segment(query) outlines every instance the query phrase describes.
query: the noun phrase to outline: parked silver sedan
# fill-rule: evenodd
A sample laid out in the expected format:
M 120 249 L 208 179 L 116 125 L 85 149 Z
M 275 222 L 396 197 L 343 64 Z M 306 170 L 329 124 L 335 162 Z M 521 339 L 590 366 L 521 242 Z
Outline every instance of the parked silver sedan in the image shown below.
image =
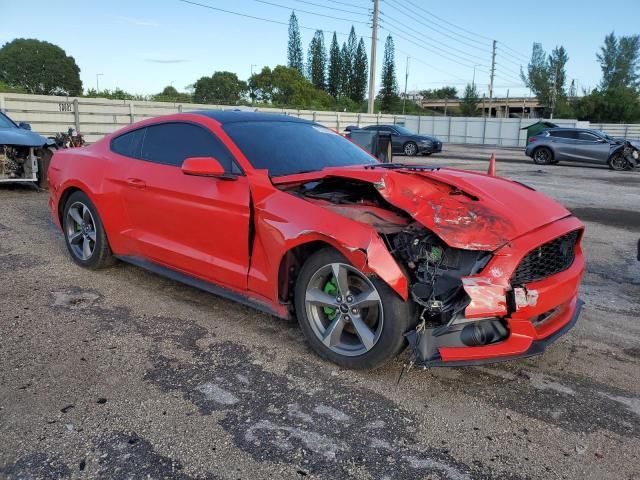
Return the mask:
M 614 155 L 624 141 L 612 138 L 598 130 L 567 128 L 553 128 L 545 130 L 534 136 L 529 138 L 525 152 L 527 156 L 531 157 L 536 164 L 553 164 L 563 161 L 582 162 L 594 164 L 608 165 L 611 169 L 620 170 L 627 169 L 628 165 L 624 158 L 620 161 L 620 155 Z

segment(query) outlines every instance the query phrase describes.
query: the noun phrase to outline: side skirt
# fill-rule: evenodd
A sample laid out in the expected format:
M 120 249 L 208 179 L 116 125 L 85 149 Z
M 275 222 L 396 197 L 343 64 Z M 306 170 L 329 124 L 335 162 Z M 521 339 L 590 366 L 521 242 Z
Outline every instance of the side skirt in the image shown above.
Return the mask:
M 146 270 L 159 275 L 207 292 L 250 307 L 267 314 L 281 318 L 285 318 L 274 310 L 268 303 L 257 300 L 216 284 L 206 281 L 164 266 L 144 258 L 133 256 L 115 256 L 120 260 L 142 268 Z

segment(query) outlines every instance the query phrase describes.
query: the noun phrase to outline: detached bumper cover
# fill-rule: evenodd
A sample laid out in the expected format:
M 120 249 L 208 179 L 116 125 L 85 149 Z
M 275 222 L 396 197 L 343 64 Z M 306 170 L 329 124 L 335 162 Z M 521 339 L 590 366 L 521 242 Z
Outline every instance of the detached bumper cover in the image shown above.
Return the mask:
M 423 360 L 418 358 L 415 363 L 419 366 L 428 367 L 450 367 L 475 366 L 510 361 L 534 356 L 542 354 L 546 348 L 554 343 L 576 325 L 583 303 L 581 300 L 577 299 L 573 304 L 574 307 L 567 323 L 558 330 L 547 337 L 539 340 L 535 340 L 531 342 L 529 347 L 522 353 L 510 355 L 487 358 L 481 358 L 465 360 L 455 360 L 445 361 L 441 359 Z M 412 332 L 407 337 L 410 343 L 422 340 Z

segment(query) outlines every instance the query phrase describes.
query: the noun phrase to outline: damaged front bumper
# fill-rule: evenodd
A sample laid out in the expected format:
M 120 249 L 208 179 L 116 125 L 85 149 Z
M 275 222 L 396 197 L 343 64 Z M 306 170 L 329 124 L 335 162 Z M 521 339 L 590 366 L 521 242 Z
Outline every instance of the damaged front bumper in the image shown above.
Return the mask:
M 465 316 L 449 323 L 428 328 L 423 325 L 405 334 L 414 352 L 414 362 L 421 366 L 452 366 L 475 365 L 506 361 L 540 354 L 551 344 L 575 325 L 580 312 L 582 303 L 578 296 L 579 287 L 584 268 L 584 261 L 580 241 L 576 243 L 573 261 L 568 268 L 545 278 L 515 287 L 510 284 L 513 273 L 524 257 L 537 247 L 575 230 L 582 231 L 582 224 L 573 216 L 552 223 L 511 242 L 495 252 L 491 260 L 479 275 L 462 278 L 465 288 L 471 300 L 465 311 Z

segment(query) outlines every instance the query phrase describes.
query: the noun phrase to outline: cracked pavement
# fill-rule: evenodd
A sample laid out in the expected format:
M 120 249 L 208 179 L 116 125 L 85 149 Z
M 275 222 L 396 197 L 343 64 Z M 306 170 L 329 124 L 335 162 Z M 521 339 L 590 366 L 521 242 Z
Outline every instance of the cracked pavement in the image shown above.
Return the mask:
M 497 171 L 558 199 L 585 221 L 587 268 L 581 294 L 586 303 L 577 326 L 540 357 L 491 366 L 408 371 L 398 382 L 405 356 L 372 373 L 345 371 L 313 355 L 297 326 L 122 263 L 104 271 L 83 271 L 68 258 L 62 236 L 49 220 L 46 193 L 19 186 L 0 186 L 0 478 L 164 478 L 259 479 L 292 478 L 417 479 L 569 478 L 592 479 L 640 479 L 640 276 L 640 263 L 635 259 L 640 230 L 640 172 L 611 172 L 602 168 L 533 165 L 520 151 L 498 150 Z M 448 146 L 444 154 L 410 161 L 485 170 L 490 149 Z

